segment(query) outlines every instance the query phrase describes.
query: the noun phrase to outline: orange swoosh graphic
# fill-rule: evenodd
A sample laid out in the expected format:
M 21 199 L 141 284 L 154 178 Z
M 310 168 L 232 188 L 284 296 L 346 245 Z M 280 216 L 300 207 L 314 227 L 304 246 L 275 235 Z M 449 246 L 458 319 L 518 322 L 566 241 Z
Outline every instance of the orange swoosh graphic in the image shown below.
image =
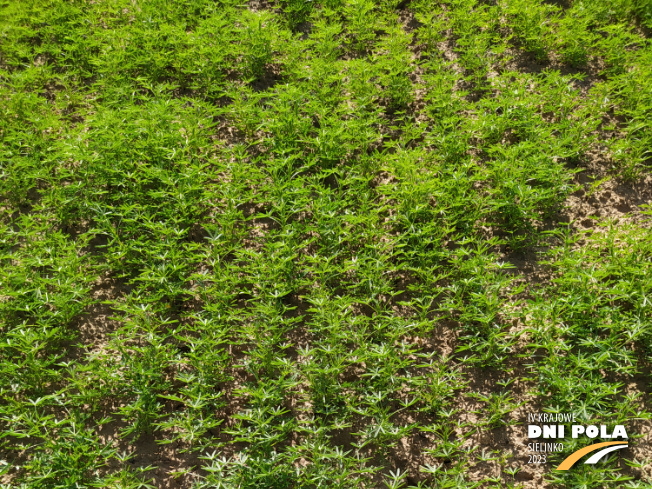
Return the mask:
M 567 457 L 555 470 L 567 470 L 571 468 L 580 458 L 587 454 L 604 447 L 615 445 L 627 445 L 627 442 L 602 442 L 604 443 L 593 444 L 576 451 Z

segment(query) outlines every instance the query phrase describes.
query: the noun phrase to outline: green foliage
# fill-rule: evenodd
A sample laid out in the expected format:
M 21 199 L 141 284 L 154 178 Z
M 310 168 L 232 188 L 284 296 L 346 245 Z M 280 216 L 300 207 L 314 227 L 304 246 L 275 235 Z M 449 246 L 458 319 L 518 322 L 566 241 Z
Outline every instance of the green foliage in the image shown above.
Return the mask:
M 518 414 L 532 397 L 546 410 L 575 413 L 581 420 L 629 425 L 648 421 L 649 393 L 642 389 L 652 356 L 650 208 L 630 208 L 627 225 L 598 221 L 586 234 L 564 221 L 569 196 L 600 197 L 602 183 L 635 181 L 649 171 L 652 124 L 650 9 L 644 0 L 545 2 L 541 0 L 412 2 L 357 0 L 250 2 L 195 0 L 5 1 L 0 4 L 0 402 L 0 478 L 8 488 L 159 487 L 178 477 L 180 486 L 197 488 L 386 487 L 519 487 L 507 453 L 476 443 L 504 430 L 520 429 Z M 645 487 L 644 475 L 624 471 L 613 455 L 601 465 L 546 477 L 557 487 Z M 150 466 L 143 447 L 175 455 L 168 472 Z M 579 171 L 599 174 L 587 189 L 575 182 Z M 407 446 L 416 464 L 403 464 Z
M 241 30 L 242 34 L 239 37 L 243 39 L 243 56 L 244 66 L 243 73 L 246 77 L 259 78 L 263 76 L 266 68 L 272 61 L 273 50 L 272 46 L 273 34 L 275 28 L 273 18 L 265 12 L 255 13 L 244 11 L 241 19 L 242 25 Z

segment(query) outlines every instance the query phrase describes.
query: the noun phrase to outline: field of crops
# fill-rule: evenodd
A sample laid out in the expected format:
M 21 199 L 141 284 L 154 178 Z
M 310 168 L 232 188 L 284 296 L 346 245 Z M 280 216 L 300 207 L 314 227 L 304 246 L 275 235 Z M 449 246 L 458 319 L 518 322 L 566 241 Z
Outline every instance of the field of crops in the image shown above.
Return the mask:
M 652 1 L 643 0 L 0 0 L 0 488 L 234 488 L 652 488 Z M 581 423 L 626 427 L 629 445 L 594 464 L 579 463 L 567 472 L 554 469 L 570 452 L 607 438 L 564 439 L 564 449 L 532 464 L 527 413 L 572 413 Z

